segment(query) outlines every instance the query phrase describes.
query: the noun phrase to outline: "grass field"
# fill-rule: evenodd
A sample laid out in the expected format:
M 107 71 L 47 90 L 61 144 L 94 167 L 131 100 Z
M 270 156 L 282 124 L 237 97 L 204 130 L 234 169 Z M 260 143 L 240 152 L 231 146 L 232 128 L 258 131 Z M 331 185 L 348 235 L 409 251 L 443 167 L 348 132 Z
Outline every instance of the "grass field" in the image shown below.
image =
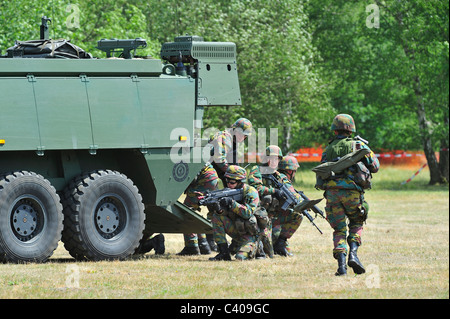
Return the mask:
M 324 219 L 316 218 L 316 224 L 324 231 L 322 236 L 306 219 L 296 234 L 289 241 L 295 255 L 291 259 L 277 256 L 273 259 L 247 261 L 215 262 L 207 261 L 210 256 L 180 257 L 175 254 L 183 248 L 182 234 L 166 234 L 166 255 L 156 256 L 151 252 L 142 257 L 122 262 L 75 262 L 60 244 L 50 261 L 44 264 L 0 264 L 0 298 L 168 298 L 172 299 L 233 298 L 272 299 L 289 298 L 371 298 L 381 299 L 390 298 L 420 298 L 449 299 L 449 199 L 448 186 L 428 186 L 428 171 L 424 170 L 411 182 L 405 185 L 399 184 L 411 176 L 415 170 L 394 169 L 387 167 L 374 176 L 374 189 L 367 192 L 366 197 L 370 205 L 369 218 L 363 232 L 363 244 L 359 250 L 359 256 L 367 270 L 366 274 L 355 276 L 349 268 L 349 275 L 342 277 L 333 276 L 338 264 L 332 257 L 332 231 Z M 313 188 L 313 175 L 305 166 L 297 177 L 297 188 L 302 190 L 312 198 L 318 198 L 323 194 Z M 319 206 L 324 207 L 322 201 Z

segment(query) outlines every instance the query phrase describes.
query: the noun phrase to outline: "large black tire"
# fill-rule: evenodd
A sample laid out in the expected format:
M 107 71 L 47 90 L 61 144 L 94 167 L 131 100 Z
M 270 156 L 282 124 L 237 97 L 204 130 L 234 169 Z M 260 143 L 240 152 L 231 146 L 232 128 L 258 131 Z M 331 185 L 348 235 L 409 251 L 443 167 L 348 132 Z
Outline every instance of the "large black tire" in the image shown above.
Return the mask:
M 118 172 L 109 170 L 97 170 L 78 177 L 67 187 L 64 193 L 63 210 L 65 216 L 62 240 L 69 253 L 78 260 L 90 260 L 95 261 L 104 260 L 125 259 L 134 253 L 143 235 L 145 216 L 142 198 L 133 182 L 124 175 Z
M 0 176 L 0 262 L 45 262 L 57 247 L 60 240 L 63 227 L 63 217 L 60 199 L 55 189 L 48 180 L 35 173 L 26 171 L 19 171 Z

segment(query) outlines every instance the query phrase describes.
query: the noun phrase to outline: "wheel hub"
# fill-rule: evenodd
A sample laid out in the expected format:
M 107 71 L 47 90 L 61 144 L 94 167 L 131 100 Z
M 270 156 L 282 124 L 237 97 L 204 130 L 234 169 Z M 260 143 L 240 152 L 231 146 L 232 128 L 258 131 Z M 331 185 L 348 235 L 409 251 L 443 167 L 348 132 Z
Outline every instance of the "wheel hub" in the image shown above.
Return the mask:
M 96 208 L 94 216 L 95 221 L 97 230 L 102 237 L 106 239 L 110 239 L 120 233 L 123 228 L 123 226 L 126 221 L 124 215 L 123 206 L 119 200 L 108 196 L 101 199 Z
M 40 210 L 39 211 L 40 206 L 35 202 L 29 199 L 20 199 L 14 207 L 11 213 L 11 223 L 12 229 L 16 237 L 21 241 L 28 241 L 33 238 L 39 233 L 42 226 L 40 219 L 42 214 Z
M 119 216 L 117 207 L 112 203 L 107 202 L 100 205 L 100 206 L 97 212 L 96 220 L 97 226 L 102 232 L 108 234 L 112 233 L 116 230 L 119 225 Z

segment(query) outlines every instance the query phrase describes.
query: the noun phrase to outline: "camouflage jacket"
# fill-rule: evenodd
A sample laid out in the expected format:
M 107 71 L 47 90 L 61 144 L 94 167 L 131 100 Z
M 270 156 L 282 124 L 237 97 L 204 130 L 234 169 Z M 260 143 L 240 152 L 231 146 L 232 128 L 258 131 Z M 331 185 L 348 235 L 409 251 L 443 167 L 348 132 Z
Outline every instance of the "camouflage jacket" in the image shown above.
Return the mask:
M 258 193 L 256 189 L 248 184 L 243 184 L 244 192 L 244 198 L 242 203 L 235 202 L 234 200 L 229 210 L 231 211 L 240 217 L 244 219 L 249 219 L 254 213 L 260 202 Z
M 370 149 L 363 141 L 342 135 L 338 135 L 331 141 L 325 150 L 322 155 L 321 164 L 330 161 L 335 161 L 337 156 L 341 157 L 355 150 L 364 148 L 370 150 L 370 153 L 368 154 L 361 160 L 371 173 L 375 173 L 379 170 L 380 164 L 374 153 Z M 345 189 L 363 191 L 363 189 L 354 182 L 351 176 L 352 174 L 351 170 L 347 170 L 345 174 L 336 178 L 325 181 L 324 186 L 325 189 Z M 327 158 L 331 156 L 335 158 Z
M 255 165 L 251 169 L 249 174 L 248 181 L 250 185 L 257 189 L 258 193 L 261 198 L 266 195 L 273 195 L 276 188 L 271 185 L 273 183 L 269 180 L 263 178 L 260 170 L 259 166 Z M 296 198 L 297 200 L 302 201 L 301 196 L 298 194 L 290 181 L 287 176 L 277 171 L 276 171 L 271 174 L 279 181 L 287 185 L 289 189 Z
M 227 170 L 229 165 L 234 164 L 235 158 L 236 147 L 233 142 L 233 136 L 226 130 L 224 130 L 215 134 L 210 143 L 213 147 L 211 151 L 211 157 L 210 161 L 216 170 L 220 178 Z

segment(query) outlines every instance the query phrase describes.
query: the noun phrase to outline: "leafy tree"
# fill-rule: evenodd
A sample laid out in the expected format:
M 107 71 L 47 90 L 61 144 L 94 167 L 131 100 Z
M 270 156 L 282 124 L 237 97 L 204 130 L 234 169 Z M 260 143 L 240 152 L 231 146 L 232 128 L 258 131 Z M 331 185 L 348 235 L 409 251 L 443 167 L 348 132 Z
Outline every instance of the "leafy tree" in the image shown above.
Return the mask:
M 424 149 L 431 172 L 431 183 L 440 182 L 448 176 L 448 2 L 418 0 L 414 2 L 391 0 L 373 2 L 333 0 L 271 0 L 189 0 L 185 1 L 131 0 L 60 0 L 12 1 L 0 0 L 0 47 L 2 51 L 13 45 L 13 40 L 38 39 L 40 19 L 44 14 L 52 18 L 50 34 L 52 38 L 66 38 L 100 58 L 105 54 L 96 49 L 97 41 L 102 38 L 132 38 L 141 37 L 147 40 L 149 46 L 139 54 L 158 57 L 161 44 L 186 33 L 203 36 L 206 41 L 232 41 L 238 45 L 238 66 L 243 107 L 206 108 L 205 123 L 207 127 L 227 128 L 236 118 L 243 116 L 250 118 L 256 128 L 279 128 L 279 144 L 285 152 L 303 146 L 326 143 L 332 118 L 338 113 L 351 113 L 356 120 L 358 133 L 370 140 L 372 148 Z M 434 150 L 442 149 L 439 165 L 434 155 Z M 378 17 L 367 8 L 379 8 Z
M 379 27 L 372 27 L 367 1 L 352 2 L 323 0 L 311 2 L 308 8 L 314 31 L 314 43 L 318 48 L 324 61 L 322 66 L 330 85 L 330 96 L 333 106 L 340 112 L 347 112 L 354 116 L 360 132 L 376 146 L 386 148 L 423 149 L 430 169 L 430 184 L 443 182 L 448 176 L 448 2 L 432 1 L 375 1 L 375 8 L 379 9 Z M 434 152 L 440 148 L 447 149 L 447 161 L 443 155 L 440 170 Z
M 238 57 L 238 67 L 243 107 L 219 108 L 207 108 L 205 115 L 206 126 L 221 128 L 230 126 L 233 120 L 241 116 L 249 117 L 256 128 L 279 128 L 279 144 L 285 152 L 303 146 L 324 143 L 333 112 L 328 101 L 326 89 L 323 85 L 320 75 L 315 67 L 317 52 L 312 45 L 311 35 L 307 30 L 308 19 L 301 1 L 288 0 L 280 1 L 263 1 L 233 0 L 229 1 L 193 0 L 191 1 L 158 3 L 152 2 L 145 14 L 153 22 L 151 27 L 152 37 L 157 37 L 161 42 L 172 41 L 174 34 L 194 34 L 203 36 L 206 41 L 231 41 L 237 43 Z M 229 119 L 232 112 L 233 118 Z
M 27 1 L 23 0 L 9 1 L 0 0 L 0 48 L 4 49 L 13 46 L 15 40 L 39 39 L 39 28 L 42 16 L 51 17 L 50 28 L 50 37 L 54 39 L 64 38 L 81 47 L 95 56 L 104 57 L 104 53 L 96 49 L 97 41 L 103 38 L 134 38 L 141 37 L 148 40 L 148 48 L 138 54 L 150 54 L 154 56 L 159 56 L 160 43 L 147 38 L 147 21 L 140 8 L 129 1 L 121 0 L 114 1 L 108 0 L 98 0 L 94 2 L 83 0 L 55 0 L 47 1 L 43 0 Z

